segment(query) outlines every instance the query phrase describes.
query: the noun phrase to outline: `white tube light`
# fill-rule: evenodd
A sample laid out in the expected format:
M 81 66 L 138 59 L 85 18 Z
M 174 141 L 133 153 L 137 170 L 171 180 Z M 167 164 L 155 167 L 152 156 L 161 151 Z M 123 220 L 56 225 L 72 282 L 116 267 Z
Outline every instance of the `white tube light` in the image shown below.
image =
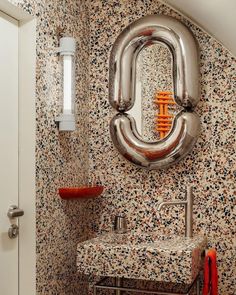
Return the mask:
M 60 116 L 56 118 L 56 122 L 59 122 L 59 131 L 74 131 L 75 129 L 74 101 L 75 92 L 74 88 L 75 84 L 74 63 L 74 58 L 76 47 L 76 42 L 74 38 L 70 37 L 64 37 L 60 39 L 60 43 L 59 52 L 62 60 L 63 70 L 63 111 Z
M 63 112 L 66 114 L 72 114 L 72 74 L 72 56 L 68 55 L 64 55 L 63 58 Z

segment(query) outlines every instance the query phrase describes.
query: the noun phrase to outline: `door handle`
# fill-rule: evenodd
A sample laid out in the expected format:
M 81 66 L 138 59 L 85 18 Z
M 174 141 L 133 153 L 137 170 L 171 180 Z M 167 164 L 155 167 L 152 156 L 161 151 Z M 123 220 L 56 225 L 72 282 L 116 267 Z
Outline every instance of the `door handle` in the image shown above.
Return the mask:
M 16 224 L 12 224 L 9 229 L 8 232 L 8 236 L 10 239 L 14 239 L 17 238 L 17 237 L 19 233 L 19 228 Z
M 15 205 L 11 205 L 9 209 L 7 215 L 10 219 L 23 216 L 24 215 L 24 211 L 23 210 L 18 208 L 19 207 Z

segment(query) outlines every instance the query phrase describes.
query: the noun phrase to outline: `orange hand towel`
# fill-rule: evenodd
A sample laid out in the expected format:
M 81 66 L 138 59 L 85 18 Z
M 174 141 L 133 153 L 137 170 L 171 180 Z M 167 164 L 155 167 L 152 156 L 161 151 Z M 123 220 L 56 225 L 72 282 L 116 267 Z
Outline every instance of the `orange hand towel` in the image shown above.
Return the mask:
M 212 249 L 208 250 L 205 257 L 204 266 L 204 278 L 203 295 L 218 295 L 218 275 L 217 270 L 216 255 L 216 251 L 215 249 Z

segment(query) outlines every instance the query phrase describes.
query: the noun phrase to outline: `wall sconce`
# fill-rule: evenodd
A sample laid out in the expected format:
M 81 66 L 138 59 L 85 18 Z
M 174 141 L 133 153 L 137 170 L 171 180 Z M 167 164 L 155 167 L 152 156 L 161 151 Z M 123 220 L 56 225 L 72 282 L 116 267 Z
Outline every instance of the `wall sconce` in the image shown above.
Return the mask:
M 64 37 L 60 39 L 60 46 L 58 50 L 63 68 L 63 109 L 62 114 L 57 117 L 55 121 L 58 123 L 59 129 L 61 131 L 75 131 L 75 120 L 74 107 L 75 99 L 74 101 L 75 93 L 75 69 L 74 58 L 76 47 L 76 42 L 74 38 L 70 37 Z

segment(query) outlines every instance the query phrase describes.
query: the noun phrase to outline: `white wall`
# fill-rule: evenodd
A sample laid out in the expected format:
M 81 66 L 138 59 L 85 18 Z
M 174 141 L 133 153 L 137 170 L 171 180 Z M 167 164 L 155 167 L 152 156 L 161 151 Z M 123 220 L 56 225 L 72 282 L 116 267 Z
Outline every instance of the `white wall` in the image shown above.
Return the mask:
M 236 25 L 236 0 L 162 0 L 162 2 L 165 2 L 191 19 L 211 35 L 215 37 L 218 40 L 236 56 L 236 39 L 235 35 Z

